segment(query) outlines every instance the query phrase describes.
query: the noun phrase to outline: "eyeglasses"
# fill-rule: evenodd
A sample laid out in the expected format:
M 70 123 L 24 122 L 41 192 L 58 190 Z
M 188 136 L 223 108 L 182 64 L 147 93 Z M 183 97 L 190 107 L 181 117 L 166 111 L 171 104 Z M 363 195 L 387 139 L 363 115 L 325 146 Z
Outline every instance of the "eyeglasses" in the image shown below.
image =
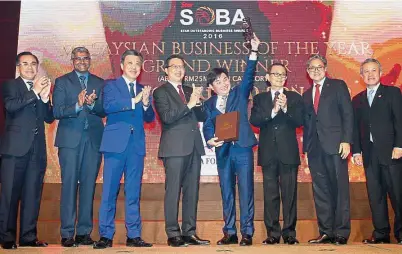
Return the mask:
M 185 69 L 184 65 L 171 65 L 166 68 L 169 68 L 171 67 L 176 70 L 181 70 Z
M 315 72 L 320 71 L 320 72 L 324 70 L 325 67 L 323 66 L 320 66 L 316 67 L 309 67 L 308 70 L 309 72 L 313 72 L 314 71 Z
M 270 73 L 270 75 L 272 75 L 276 77 L 286 78 L 287 76 L 287 74 L 283 73 Z
M 29 63 L 25 62 L 23 62 L 17 65 L 25 68 L 32 67 L 37 67 L 38 63 L 36 62 Z
M 71 59 L 78 62 L 81 61 L 87 62 L 90 61 L 91 58 L 89 57 L 75 57 L 73 58 Z

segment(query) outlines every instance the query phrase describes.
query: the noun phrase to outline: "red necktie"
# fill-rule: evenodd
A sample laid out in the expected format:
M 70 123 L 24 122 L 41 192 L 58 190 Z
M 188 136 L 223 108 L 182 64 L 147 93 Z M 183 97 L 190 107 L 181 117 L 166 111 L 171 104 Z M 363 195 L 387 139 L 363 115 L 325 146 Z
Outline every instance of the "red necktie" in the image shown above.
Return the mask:
M 179 95 L 185 105 L 187 103 L 185 97 L 185 96 L 182 89 L 182 85 L 179 85 L 177 86 L 179 90 Z
M 319 84 L 315 84 L 315 88 L 314 103 L 314 109 L 317 115 L 318 112 L 318 109 L 320 97 L 320 89 L 319 91 L 320 86 Z

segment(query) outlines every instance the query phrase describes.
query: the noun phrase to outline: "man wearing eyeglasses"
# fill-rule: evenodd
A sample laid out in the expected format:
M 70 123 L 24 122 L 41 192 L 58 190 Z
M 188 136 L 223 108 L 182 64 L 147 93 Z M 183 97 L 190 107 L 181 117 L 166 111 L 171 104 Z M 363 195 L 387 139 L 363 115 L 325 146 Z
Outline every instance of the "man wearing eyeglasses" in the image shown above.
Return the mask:
M 303 150 L 311 172 L 313 191 L 319 230 L 319 236 L 308 242 L 313 244 L 334 243 L 340 245 L 347 244 L 351 226 L 350 213 L 349 180 L 347 158 L 350 152 L 350 145 L 352 141 L 353 127 L 353 110 L 350 96 L 347 85 L 343 80 L 326 78 L 327 60 L 322 55 L 314 55 L 307 60 L 307 71 L 314 84 L 303 94 L 303 98 L 305 111 L 303 145 Z
M 77 47 L 72 50 L 71 60 L 74 70 L 56 79 L 53 93 L 54 117 L 59 120 L 55 141 L 55 145 L 58 149 L 59 162 L 61 170 L 61 179 L 62 183 L 61 190 L 60 213 L 61 223 L 60 230 L 62 247 L 75 247 L 79 245 L 92 245 L 93 241 L 90 235 L 93 228 L 93 200 L 96 180 L 101 162 L 101 155 L 99 149 L 104 127 L 102 119 L 105 115 L 103 110 L 101 93 L 104 80 L 89 72 L 91 61 L 90 52 L 84 47 Z M 77 192 L 79 192 L 79 199 L 77 205 Z
M 263 244 L 279 244 L 281 235 L 285 243 L 290 244 L 298 244 L 299 242 L 296 238 L 297 200 L 297 179 L 298 167 L 300 163 L 300 157 L 296 133 L 296 128 L 300 127 L 303 123 L 303 102 L 302 98 L 298 93 L 284 89 L 284 87 L 287 77 L 287 69 L 282 63 L 275 63 L 270 66 L 266 75 L 266 79 L 271 83 L 270 91 L 261 93 L 255 96 L 249 122 L 260 129 L 258 155 L 258 165 L 262 166 L 263 178 L 264 204 L 264 221 L 268 236 L 263 242 Z M 282 199 L 283 213 L 283 225 L 282 230 L 279 222 L 280 204 L 280 199 Z
M 240 205 L 240 230 L 242 237 L 239 244 L 242 246 L 247 246 L 252 245 L 252 239 L 254 232 L 254 171 L 253 152 L 252 147 L 256 145 L 257 141 L 248 120 L 248 99 L 254 83 L 254 78 L 257 61 L 257 54 L 260 41 L 255 35 L 251 40 L 251 52 L 247 63 L 247 67 L 240 85 L 232 87 L 227 69 L 221 68 L 214 68 L 207 76 L 207 83 L 216 94 L 206 101 L 204 106 L 207 117 L 203 127 L 203 133 L 209 147 L 215 147 L 216 158 L 222 198 L 224 225 L 223 230 L 223 237 L 216 243 L 219 245 L 238 244 L 236 220 L 235 185 L 237 176 L 238 189 Z M 215 122 L 217 116 L 225 113 L 238 111 L 240 116 L 239 131 L 239 140 L 231 142 L 218 141 L 218 137 L 215 137 Z
M 168 82 L 154 90 L 155 107 L 161 120 L 162 130 L 158 155 L 163 161 L 165 169 L 165 198 L 164 202 L 165 218 L 165 230 L 168 238 L 167 242 L 169 246 L 176 247 L 184 247 L 189 245 L 206 245 L 210 243 L 208 240 L 204 240 L 198 237 L 196 233 L 197 210 L 201 164 L 201 156 L 205 154 L 201 134 L 198 127 L 198 122 L 205 121 L 205 114 L 202 107 L 199 105 L 202 89 L 201 87 L 191 87 L 183 85 L 183 81 L 185 74 L 185 63 L 183 58 L 179 55 L 170 55 L 165 62 L 164 69 L 167 76 Z M 178 221 L 178 213 L 180 194 L 182 190 L 183 194 L 182 203 L 182 224 L 180 228 Z
M 0 237 L 2 241 L 1 246 L 5 249 L 17 249 L 16 241 L 18 208 L 20 203 L 20 219 L 19 246 L 30 247 L 46 247 L 47 243 L 37 239 L 37 221 L 39 213 L 43 180 L 47 164 L 47 159 L 44 122 L 51 124 L 54 120 L 51 104 L 49 98 L 51 87 L 50 79 L 46 77 L 37 77 L 39 62 L 37 57 L 30 52 L 22 52 L 16 56 L 17 71 L 20 77 L 5 82 L 1 87 L 5 110 L 5 130 L 0 149 L 2 157 L 1 171 L 0 218 Z

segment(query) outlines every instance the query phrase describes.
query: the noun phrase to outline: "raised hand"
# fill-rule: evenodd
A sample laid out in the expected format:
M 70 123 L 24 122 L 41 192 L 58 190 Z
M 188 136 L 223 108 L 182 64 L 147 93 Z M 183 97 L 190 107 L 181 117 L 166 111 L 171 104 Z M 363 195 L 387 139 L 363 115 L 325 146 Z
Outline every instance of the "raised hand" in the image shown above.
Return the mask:
M 94 89 L 93 91 L 90 95 L 86 95 L 85 98 L 85 103 L 88 105 L 93 105 L 95 101 L 97 98 L 96 92 Z
M 81 91 L 78 96 L 78 106 L 81 107 L 82 107 L 85 102 L 86 93 L 87 93 L 86 89 L 85 89 Z
M 151 92 L 151 87 L 149 86 L 145 86 L 142 91 L 143 95 L 142 96 L 142 100 L 143 104 L 147 106 L 148 105 L 149 105 L 150 96 Z
M 142 100 L 143 96 L 143 91 L 140 91 L 142 92 L 138 93 L 134 99 L 135 104 L 136 104 Z
M 254 35 L 253 37 L 250 43 L 251 43 L 251 49 L 254 50 L 258 50 L 259 45 L 260 43 L 260 41 L 254 32 L 253 35 Z
M 32 89 L 36 94 L 40 94 L 43 89 L 51 84 L 49 78 L 45 76 L 40 77 L 42 78 L 36 79 L 35 78 Z

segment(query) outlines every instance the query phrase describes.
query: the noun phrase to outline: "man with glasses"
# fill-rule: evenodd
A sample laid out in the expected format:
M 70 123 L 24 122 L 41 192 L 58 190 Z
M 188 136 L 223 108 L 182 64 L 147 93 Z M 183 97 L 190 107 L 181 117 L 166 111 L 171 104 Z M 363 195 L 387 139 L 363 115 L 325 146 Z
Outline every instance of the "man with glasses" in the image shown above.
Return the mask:
M 257 61 L 257 54 L 260 41 L 255 35 L 251 41 L 251 50 L 247 66 L 241 84 L 232 88 L 227 69 L 221 68 L 214 68 L 207 76 L 207 84 L 216 94 L 207 100 L 204 105 L 207 118 L 203 127 L 203 131 L 208 147 L 215 147 L 216 158 L 222 198 L 224 225 L 223 230 L 223 238 L 217 242 L 218 245 L 237 244 L 238 242 L 236 223 L 235 185 L 237 176 L 238 189 L 240 205 L 240 230 L 242 237 L 240 243 L 241 246 L 247 246 L 252 245 L 252 237 L 254 233 L 254 164 L 252 147 L 256 145 L 257 141 L 248 120 L 248 99 L 254 83 L 254 78 Z M 215 122 L 217 116 L 225 113 L 238 111 L 240 116 L 239 131 L 239 140 L 231 142 L 218 141 L 218 137 L 215 136 Z
M 197 207 L 198 203 L 199 185 L 201 166 L 201 156 L 205 154 L 201 134 L 198 127 L 198 122 L 205 121 L 205 115 L 202 107 L 199 106 L 202 88 L 190 87 L 183 85 L 183 81 L 185 74 L 185 66 L 184 59 L 179 55 L 170 55 L 165 62 L 164 69 L 167 76 L 168 82 L 154 90 L 155 107 L 162 124 L 162 131 L 158 156 L 162 158 L 165 169 L 165 198 L 164 202 L 165 228 L 168 238 L 167 242 L 169 246 L 176 247 L 180 247 L 189 245 L 205 245 L 211 243 L 207 240 L 204 240 L 198 237 L 196 233 Z M 182 203 L 182 225 L 180 229 L 178 221 L 178 213 L 180 194 L 182 190 L 183 194 Z
M 101 162 L 101 155 L 99 149 L 104 127 L 102 120 L 104 116 L 101 93 L 104 80 L 89 72 L 91 61 L 90 53 L 84 46 L 72 49 L 71 60 L 74 70 L 56 79 L 53 95 L 54 115 L 59 121 L 55 142 L 58 152 L 62 183 L 61 190 L 60 212 L 61 222 L 60 230 L 61 238 L 61 246 L 66 247 L 75 247 L 79 245 L 92 245 L 93 241 L 90 235 L 93 228 L 93 200 L 96 180 Z M 77 205 L 77 192 L 79 192 L 79 199 Z
M 364 166 L 366 178 L 368 196 L 372 215 L 372 219 L 374 230 L 370 238 L 363 240 L 363 243 L 368 244 L 390 243 L 390 228 L 387 198 L 388 195 L 395 215 L 394 224 L 394 235 L 398 244 L 402 244 L 402 184 L 401 186 L 402 175 L 402 96 L 399 88 L 381 84 L 380 79 L 382 75 L 382 70 L 380 62 L 372 58 L 368 58 L 362 63 L 360 69 L 360 73 L 367 88 L 353 98 L 353 104 L 355 115 L 354 142 L 352 147 L 354 162 L 360 166 Z
M 5 249 L 17 249 L 16 241 L 18 208 L 20 204 L 20 219 L 19 246 L 46 247 L 47 243 L 37 239 L 37 222 L 41 199 L 43 180 L 47 164 L 47 158 L 44 121 L 49 124 L 54 121 L 51 104 L 49 98 L 51 86 L 50 79 L 46 77 L 37 77 L 39 62 L 37 57 L 30 52 L 21 52 L 16 58 L 18 78 L 6 81 L 1 87 L 6 117 L 5 122 L 5 130 L 0 149 L 2 158 L 1 171 L 0 218 L 0 237 L 2 241 L 1 246 Z
M 115 230 L 115 220 L 117 196 L 120 188 L 120 182 L 124 172 L 125 214 L 125 224 L 127 232 L 126 247 L 151 247 L 152 243 L 147 243 L 141 238 L 142 228 L 140 209 L 141 186 L 144 167 L 144 158 L 146 153 L 145 140 L 144 122 L 152 122 L 155 116 L 150 97 L 151 87 L 140 84 L 137 79 L 142 70 L 143 56 L 135 50 L 126 50 L 121 57 L 121 64 L 122 76 L 117 79 L 106 82 L 103 93 L 103 104 L 107 119 L 102 139 L 100 150 L 104 155 L 103 184 L 101 203 L 99 210 L 99 230 L 100 240 L 94 243 L 93 249 L 101 249 L 112 247 Z
M 326 78 L 327 61 L 322 55 L 314 55 L 307 60 L 307 72 L 314 83 L 303 95 L 304 107 L 305 111 L 303 145 L 303 150 L 311 172 L 314 198 L 320 236 L 308 242 L 313 244 L 332 243 L 340 245 L 347 244 L 351 226 L 350 213 L 349 180 L 347 158 L 350 152 L 350 145 L 352 141 L 353 127 L 353 110 L 350 96 L 347 85 L 343 80 Z
M 264 204 L 264 221 L 268 236 L 263 242 L 263 244 L 276 244 L 280 242 L 281 235 L 285 243 L 290 244 L 298 244 L 299 242 L 296 238 L 297 200 L 297 179 L 298 167 L 300 163 L 300 157 L 296 133 L 296 129 L 302 125 L 303 121 L 303 102 L 302 98 L 298 93 L 284 89 L 284 87 L 287 77 L 287 69 L 282 63 L 275 63 L 270 66 L 266 75 L 266 79 L 271 83 L 270 91 L 261 93 L 255 96 L 250 118 L 250 123 L 260 128 L 258 155 L 258 165 L 262 166 L 263 178 Z M 283 213 L 283 225 L 282 230 L 279 222 L 280 204 L 280 199 L 282 199 Z

